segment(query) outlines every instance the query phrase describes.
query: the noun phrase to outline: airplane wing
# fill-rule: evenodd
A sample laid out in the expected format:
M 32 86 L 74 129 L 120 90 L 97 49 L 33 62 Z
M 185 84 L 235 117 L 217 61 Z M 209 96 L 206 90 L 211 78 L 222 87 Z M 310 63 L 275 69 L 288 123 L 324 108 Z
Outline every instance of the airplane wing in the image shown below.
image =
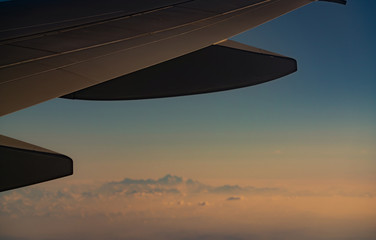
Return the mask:
M 0 116 L 58 97 L 73 99 L 108 100 L 117 100 L 150 98 L 176 96 L 225 90 L 258 84 L 281 77 L 296 71 L 296 61 L 290 58 L 228 40 L 232 36 L 257 26 L 314 1 L 310 0 L 141 0 L 134 1 L 120 0 L 94 1 L 90 0 L 13 0 L 0 3 Z M 8 162 L 15 158 L 33 161 L 38 157 L 30 157 L 30 151 L 50 157 L 54 162 L 68 157 L 54 153 L 45 154 L 46 150 L 37 147 L 32 150 L 24 144 L 15 143 L 16 141 L 2 135 L 0 139 L 1 167 L 1 176 L 0 191 L 61 177 L 61 172 L 33 180 L 26 180 L 14 185 L 8 171 Z M 62 161 L 67 166 L 65 175 L 71 174 L 72 165 L 70 161 Z M 42 175 L 37 172 L 29 171 L 28 175 Z M 342 0 L 326 0 L 331 2 L 346 3 Z M 16 166 L 22 167 L 24 162 L 20 161 Z

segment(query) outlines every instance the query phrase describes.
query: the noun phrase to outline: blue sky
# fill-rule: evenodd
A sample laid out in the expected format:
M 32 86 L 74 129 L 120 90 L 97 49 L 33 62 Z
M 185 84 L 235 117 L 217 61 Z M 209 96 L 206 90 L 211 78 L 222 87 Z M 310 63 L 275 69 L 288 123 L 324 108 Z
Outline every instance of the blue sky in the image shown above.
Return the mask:
M 0 201 L 0 238 L 25 240 L 42 239 L 236 239 L 375 239 L 376 153 L 376 66 L 374 58 L 376 51 L 376 0 L 350 0 L 346 6 L 324 2 L 314 3 L 233 38 L 237 41 L 295 58 L 298 63 L 298 72 L 271 82 L 247 88 L 217 93 L 161 99 L 109 102 L 56 99 L 4 116 L 0 120 L 0 133 L 41 146 L 70 156 L 74 161 L 74 176 L 2 193 Z M 212 191 L 224 188 L 231 191 Z
M 295 58 L 298 62 L 298 72 L 271 82 L 252 87 L 217 93 L 161 99 L 111 102 L 95 102 L 55 99 L 3 117 L 0 121 L 0 129 L 3 134 L 63 153 L 73 158 L 78 172 L 93 163 L 123 162 L 119 166 L 136 166 L 138 175 L 145 166 L 161 166 L 159 171 L 145 171 L 145 177 L 151 174 L 155 177 L 177 169 L 178 173 L 201 177 L 209 175 L 214 178 L 225 177 L 220 174 L 210 173 L 204 169 L 198 173 L 196 164 L 181 170 L 195 158 L 208 166 L 220 160 L 233 162 L 232 171 L 227 177 L 237 175 L 237 169 L 251 166 L 241 164 L 248 157 L 254 159 L 275 159 L 270 161 L 278 166 L 283 163 L 281 157 L 275 158 L 270 153 L 285 152 L 292 165 L 304 157 L 309 161 L 320 159 L 338 159 L 346 157 L 355 164 L 362 158 L 361 164 L 368 172 L 369 176 L 374 175 L 375 163 L 371 160 L 375 158 L 376 129 L 374 125 L 376 118 L 376 70 L 374 60 L 376 36 L 375 1 L 349 1 L 347 6 L 323 2 L 314 3 L 233 38 L 237 41 Z M 363 175 L 362 170 L 354 175 Z M 274 172 L 264 177 L 273 176 Z

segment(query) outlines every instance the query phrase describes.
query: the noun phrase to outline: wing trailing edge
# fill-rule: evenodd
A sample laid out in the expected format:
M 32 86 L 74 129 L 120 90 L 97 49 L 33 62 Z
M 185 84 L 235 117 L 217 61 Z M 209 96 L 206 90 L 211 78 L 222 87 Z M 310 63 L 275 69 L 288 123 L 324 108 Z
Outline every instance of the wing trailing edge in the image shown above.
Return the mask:
M 294 59 L 252 47 L 232 41 L 228 40 L 219 43 L 170 60 L 114 79 L 64 96 L 62 98 L 92 100 L 122 100 L 156 98 L 206 93 L 250 86 L 262 83 L 276 79 L 294 72 L 297 70 L 297 65 Z

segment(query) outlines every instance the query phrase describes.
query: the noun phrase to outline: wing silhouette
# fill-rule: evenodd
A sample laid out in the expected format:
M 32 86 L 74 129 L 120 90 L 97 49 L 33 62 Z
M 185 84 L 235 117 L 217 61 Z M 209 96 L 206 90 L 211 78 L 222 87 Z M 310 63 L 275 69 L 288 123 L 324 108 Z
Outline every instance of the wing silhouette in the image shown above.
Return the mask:
M 74 99 L 105 100 L 120 100 L 164 97 L 213 92 L 254 85 L 275 79 L 296 71 L 296 61 L 290 58 L 228 40 L 232 36 L 257 26 L 312 2 L 313 0 L 139 0 L 108 0 L 104 1 L 82 0 L 13 0 L 0 3 L 0 116 L 58 97 Z M 0 190 L 7 190 L 72 174 L 72 163 L 68 157 L 1 135 L 0 141 L 1 165 L 0 173 L 1 177 Z M 46 164 L 47 159 L 63 167 L 55 168 L 53 164 Z M 30 162 L 46 167 L 31 167 Z M 341 0 L 333 0 L 330 2 L 345 3 Z

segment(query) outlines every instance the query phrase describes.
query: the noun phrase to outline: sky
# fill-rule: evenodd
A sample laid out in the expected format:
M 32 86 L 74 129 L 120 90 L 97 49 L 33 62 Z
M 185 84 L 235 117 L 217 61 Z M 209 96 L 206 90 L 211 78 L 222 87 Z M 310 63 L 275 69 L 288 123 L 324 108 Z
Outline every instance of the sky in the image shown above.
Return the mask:
M 376 70 L 374 58 L 376 51 L 376 2 L 371 0 L 352 0 L 345 6 L 323 2 L 313 3 L 231 39 L 294 58 L 298 63 L 298 71 L 280 79 L 252 87 L 216 93 L 162 99 L 109 102 L 97 102 L 56 99 L 4 116 L 0 120 L 0 132 L 5 135 L 65 154 L 74 160 L 74 176 L 0 194 L 0 238 L 16 240 L 37 239 L 148 239 L 152 236 L 156 239 L 376 239 L 376 126 Z

